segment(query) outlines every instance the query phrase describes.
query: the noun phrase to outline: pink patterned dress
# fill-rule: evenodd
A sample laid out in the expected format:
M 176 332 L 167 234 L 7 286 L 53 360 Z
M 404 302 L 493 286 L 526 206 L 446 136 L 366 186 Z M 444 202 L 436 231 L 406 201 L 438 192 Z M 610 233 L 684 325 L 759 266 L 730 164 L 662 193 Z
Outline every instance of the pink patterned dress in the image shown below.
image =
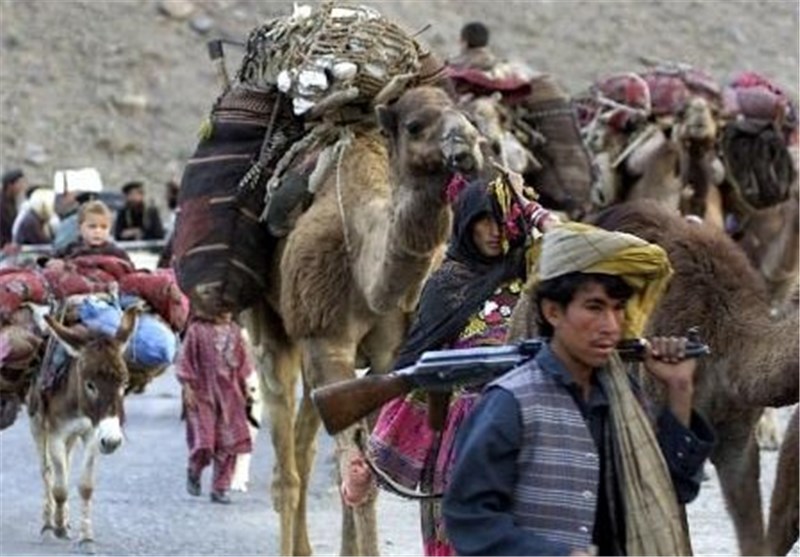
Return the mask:
M 198 477 L 206 466 L 214 462 L 213 485 L 215 490 L 226 491 L 230 486 L 235 463 L 235 455 L 253 451 L 246 413 L 246 377 L 251 373 L 253 365 L 249 358 L 239 326 L 235 322 L 221 323 L 193 320 L 188 326 L 176 367 L 179 383 L 192 389 L 196 404 L 186 410 L 187 441 L 189 452 L 189 469 L 193 475 Z
M 443 493 L 448 484 L 453 463 L 455 438 L 460 425 L 476 403 L 480 389 L 455 391 L 451 399 L 444 429 L 440 434 L 431 429 L 428 423 L 428 408 L 425 393 L 416 391 L 403 398 L 397 398 L 384 405 L 369 441 L 369 449 L 374 462 L 395 481 L 411 490 L 417 488 L 426 493 Z M 456 340 L 448 348 L 464 348 L 504 344 L 511 314 L 521 292 L 522 280 L 515 279 L 500 286 L 471 318 Z M 440 499 L 421 501 L 421 515 L 424 551 L 425 555 L 454 555 L 454 549 L 445 535 Z

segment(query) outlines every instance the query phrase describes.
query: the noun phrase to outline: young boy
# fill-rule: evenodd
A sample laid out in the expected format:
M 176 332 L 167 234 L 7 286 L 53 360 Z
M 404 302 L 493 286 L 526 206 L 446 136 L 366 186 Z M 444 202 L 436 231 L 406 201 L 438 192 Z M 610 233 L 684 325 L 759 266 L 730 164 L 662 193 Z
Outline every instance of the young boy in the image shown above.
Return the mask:
M 459 555 L 688 555 L 690 550 L 679 507 L 699 493 L 703 462 L 713 447 L 714 435 L 708 424 L 692 409 L 695 360 L 683 358 L 686 339 L 670 337 L 651 338 L 643 368 L 664 387 L 666 403 L 654 427 L 642 404 L 647 401 L 613 354 L 620 339 L 641 335 L 645 316 L 665 287 L 671 271 L 665 251 L 632 235 L 595 229 L 583 224 L 566 224 L 544 235 L 533 300 L 542 336 L 549 342 L 532 360 L 490 384 L 460 432 L 454 474 L 443 503 L 447 531 Z
M 246 412 L 246 379 L 254 369 L 246 349 L 240 327 L 233 321 L 231 312 L 224 312 L 215 317 L 205 316 L 194 307 L 195 315 L 188 326 L 177 365 L 177 378 L 182 385 L 186 416 L 188 450 L 187 491 L 195 497 L 201 494 L 201 471 L 214 461 L 211 497 L 212 502 L 227 504 L 231 502 L 229 493 L 237 455 L 252 452 L 252 445 Z
M 128 254 L 111 240 L 111 231 L 113 216 L 107 205 L 100 200 L 92 200 L 81 206 L 78 216 L 80 239 L 55 252 L 54 258 L 70 258 L 85 255 L 108 255 L 115 256 L 130 262 L 131 260 Z

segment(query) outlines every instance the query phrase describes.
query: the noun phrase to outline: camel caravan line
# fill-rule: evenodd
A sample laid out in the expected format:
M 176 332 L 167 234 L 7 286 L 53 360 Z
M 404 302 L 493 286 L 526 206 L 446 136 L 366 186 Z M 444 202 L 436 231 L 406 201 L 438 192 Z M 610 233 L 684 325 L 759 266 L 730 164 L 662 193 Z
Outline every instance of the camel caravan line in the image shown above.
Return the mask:
M 553 78 L 501 61 L 491 69 L 446 64 L 416 38 L 372 8 L 324 2 L 256 26 L 248 36 L 241 64 L 231 77 L 220 63 L 223 87 L 201 127 L 200 140 L 183 173 L 173 247 L 176 290 L 162 284 L 157 298 L 147 300 L 177 332 L 186 324 L 186 305 L 206 315 L 234 314 L 245 327 L 253 349 L 275 457 L 271 488 L 272 503 L 280 522 L 280 554 L 311 555 L 306 501 L 321 421 L 310 395 L 314 389 L 356 377 L 357 368 L 380 374 L 392 371 L 426 280 L 442 259 L 452 226 L 452 205 L 465 182 L 523 175 L 529 194 L 564 217 L 635 234 L 666 249 L 676 273 L 648 324 L 649 334 L 680 335 L 697 326 L 712 355 L 697 363 L 695 406 L 715 428 L 719 441 L 712 455 L 742 554 L 785 553 L 797 538 L 797 412 L 784 441 L 776 482 L 785 497 L 773 497 L 768 525 L 762 518 L 756 426 L 765 409 L 798 403 L 798 251 L 797 108 L 784 91 L 758 74 L 742 74 L 723 87 L 698 70 L 678 64 L 650 64 L 644 71 L 608 76 L 572 99 Z M 123 355 L 139 310 L 118 311 L 115 327 L 98 336 L 71 320 L 47 318 L 48 335 L 24 334 L 28 359 L 3 349 L 2 415 L 7 427 L 27 394 L 31 425 L 41 458 L 45 490 L 44 530 L 65 537 L 68 523 L 65 459 L 79 437 L 88 446 L 79 491 L 83 500 L 80 540 L 90 548 L 94 456 L 113 451 L 121 441 L 124 393 L 136 375 L 140 392 L 164 367 L 143 375 Z M 375 487 L 361 506 L 342 505 L 341 555 L 379 555 Z M 71 359 L 60 388 L 45 403 L 38 391 L 42 355 L 54 345 L 64 346 Z M 360 449 L 356 440 L 370 431 L 367 419 L 336 433 L 337 486 Z M 515 309 L 508 341 L 536 335 L 530 299 L 524 295 Z M 30 300 L 17 296 L 18 309 Z

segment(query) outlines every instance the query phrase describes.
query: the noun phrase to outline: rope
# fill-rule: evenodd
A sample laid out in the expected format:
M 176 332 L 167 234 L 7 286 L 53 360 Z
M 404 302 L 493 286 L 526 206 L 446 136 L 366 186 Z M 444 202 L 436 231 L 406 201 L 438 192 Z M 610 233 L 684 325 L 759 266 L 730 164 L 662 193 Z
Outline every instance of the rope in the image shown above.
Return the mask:
M 337 202 L 342 224 L 344 241 L 347 255 L 351 256 L 352 254 L 345 212 L 341 187 L 341 171 L 344 155 L 346 148 L 350 146 L 353 138 L 351 130 L 345 127 L 342 131 L 342 136 L 336 146 L 338 153 L 338 157 L 336 171 L 336 184 Z
M 357 429 L 355 436 L 356 444 L 363 456 L 365 461 L 380 485 L 385 489 L 403 498 L 411 500 L 426 500 L 441 499 L 444 493 L 423 493 L 411 490 L 393 480 L 393 479 L 376 465 L 372 460 L 367 449 L 363 429 Z

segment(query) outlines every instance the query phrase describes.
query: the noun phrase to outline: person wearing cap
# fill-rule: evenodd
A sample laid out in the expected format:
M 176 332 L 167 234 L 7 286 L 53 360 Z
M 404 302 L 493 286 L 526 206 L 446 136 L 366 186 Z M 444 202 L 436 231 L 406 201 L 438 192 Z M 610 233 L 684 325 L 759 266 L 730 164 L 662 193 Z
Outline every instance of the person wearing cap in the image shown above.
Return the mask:
M 634 377 L 621 362 L 614 348 L 621 339 L 641 336 L 647 318 L 666 287 L 672 270 L 664 250 L 633 235 L 602 230 L 585 224 L 568 223 L 544 234 L 538 267 L 527 284 L 545 345 L 534 358 L 489 384 L 461 430 L 456 445 L 455 471 L 443 501 L 446 530 L 459 555 L 687 555 L 691 552 L 680 506 L 696 497 L 702 477 L 702 465 L 713 447 L 714 435 L 707 423 L 692 408 L 695 359 L 683 359 L 686 338 L 650 338 L 643 367 L 652 379 L 664 385 L 666 404 L 653 424 L 650 406 Z
M 126 198 L 124 207 L 118 211 L 114 227 L 114 238 L 119 241 L 156 240 L 164 238 L 164 228 L 157 208 L 153 205 L 145 206 L 144 189 L 144 183 L 137 181 L 127 182 L 121 189 Z
M 27 181 L 22 170 L 18 169 L 12 169 L 3 174 L 2 179 L 2 195 L 0 198 L 0 249 L 5 248 L 7 245 L 12 243 L 13 238 L 12 229 L 19 212 L 27 186 Z

